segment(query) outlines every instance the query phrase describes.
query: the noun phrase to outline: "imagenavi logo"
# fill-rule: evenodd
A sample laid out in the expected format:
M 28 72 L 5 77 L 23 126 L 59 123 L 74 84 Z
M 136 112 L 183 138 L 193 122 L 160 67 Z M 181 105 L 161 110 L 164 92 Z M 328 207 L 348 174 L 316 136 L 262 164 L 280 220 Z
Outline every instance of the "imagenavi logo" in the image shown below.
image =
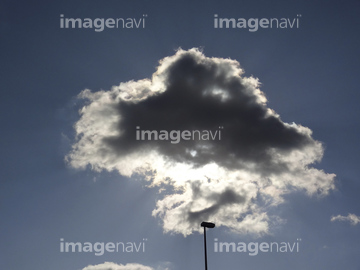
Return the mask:
M 237 19 L 233 18 L 219 18 L 218 14 L 214 14 L 214 28 L 232 28 L 247 29 L 251 32 L 256 32 L 260 28 L 275 28 L 286 29 L 291 28 L 291 29 L 300 27 L 300 22 L 301 14 L 299 14 L 294 18 L 254 18 L 248 18 L 250 19 L 240 18 Z
M 65 18 L 64 14 L 60 14 L 60 28 L 66 28 L 64 29 L 74 28 L 78 28 L 77 29 L 81 28 L 90 29 L 94 28 L 95 32 L 102 32 L 105 28 L 128 29 L 136 29 L 145 28 L 145 19 L 147 18 L 147 14 L 143 14 L 142 17 L 138 18 L 97 18 L 93 19 L 89 18 Z
M 221 132 L 224 126 L 220 126 L 218 130 L 213 131 L 209 130 L 170 130 L 172 131 L 162 130 L 159 131 L 155 130 L 142 130 L 138 125 L 136 128 L 136 140 L 156 140 L 169 141 L 170 139 L 171 144 L 176 144 L 183 140 L 203 141 L 214 140 L 221 140 Z
M 296 241 L 292 242 L 248 242 L 250 243 L 242 242 L 225 242 L 219 241 L 216 237 L 214 240 L 214 252 L 223 252 L 230 253 L 228 252 L 246 253 L 250 256 L 255 256 L 259 254 L 259 252 L 264 253 L 291 253 L 296 252 L 297 254 L 300 250 L 300 246 L 301 238 L 297 238 Z
M 144 241 L 136 242 L 94 242 L 96 243 L 90 242 L 69 242 L 64 240 L 64 238 L 60 238 L 60 252 L 64 252 L 66 253 L 70 252 L 74 253 L 78 252 L 79 253 L 83 252 L 86 253 L 93 253 L 97 256 L 102 256 L 106 252 L 127 253 L 145 253 L 145 243 L 147 240 L 147 238 L 141 239 Z

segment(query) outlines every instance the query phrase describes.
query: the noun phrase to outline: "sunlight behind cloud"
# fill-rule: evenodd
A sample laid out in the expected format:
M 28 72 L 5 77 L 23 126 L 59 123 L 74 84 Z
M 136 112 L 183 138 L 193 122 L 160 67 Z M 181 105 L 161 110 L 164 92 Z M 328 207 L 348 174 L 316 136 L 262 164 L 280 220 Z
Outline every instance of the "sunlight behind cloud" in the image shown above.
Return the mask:
M 76 137 L 71 151 L 66 157 L 67 162 L 74 168 L 84 169 L 89 165 L 94 171 L 115 170 L 126 177 L 140 176 L 147 181 L 147 186 L 169 188 L 169 190 L 157 203 L 152 215 L 161 218 L 164 232 L 180 233 L 185 236 L 200 230 L 199 223 L 204 220 L 210 220 L 235 232 L 259 235 L 269 233 L 270 224 L 275 224 L 281 219 L 267 214 L 270 207 L 274 207 L 284 201 L 283 195 L 296 190 L 303 191 L 309 195 L 327 195 L 334 187 L 335 174 L 328 174 L 321 170 L 313 168 L 311 164 L 321 161 L 324 149 L 321 142 L 314 140 L 310 129 L 294 123 L 284 123 L 276 112 L 267 106 L 267 100 L 260 88 L 259 79 L 243 76 L 244 72 L 237 61 L 223 58 L 209 58 L 195 48 L 187 51 L 179 49 L 176 54 L 160 60 L 157 70 L 150 79 L 121 83 L 108 91 L 101 91 L 93 93 L 89 90 L 82 91 L 78 97 L 88 102 L 80 111 L 80 118 L 75 125 Z M 166 134 L 191 134 L 191 130 L 208 130 L 221 132 L 221 138 L 201 137 L 172 141 L 151 138 L 150 134 L 162 131 Z M 147 140 L 139 140 L 135 132 L 140 128 L 148 133 Z

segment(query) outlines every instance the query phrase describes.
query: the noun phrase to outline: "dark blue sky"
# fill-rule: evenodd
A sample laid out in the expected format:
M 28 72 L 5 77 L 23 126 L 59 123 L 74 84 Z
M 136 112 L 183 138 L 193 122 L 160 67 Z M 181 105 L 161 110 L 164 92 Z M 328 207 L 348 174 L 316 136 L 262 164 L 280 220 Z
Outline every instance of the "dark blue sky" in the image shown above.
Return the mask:
M 274 109 L 284 122 L 300 124 L 313 130 L 313 139 L 323 142 L 325 151 L 322 161 L 314 167 L 336 175 L 336 189 L 324 197 L 309 196 L 299 190 L 284 196 L 285 202 L 270 210 L 269 215 L 278 216 L 287 222 L 272 229 L 271 234 L 258 238 L 232 233 L 225 227 L 218 227 L 208 232 L 209 256 L 209 269 L 322 269 L 359 269 L 359 224 L 354 226 L 347 222 L 330 222 L 331 216 L 354 214 L 359 216 L 359 162 L 358 140 L 360 136 L 358 63 L 360 58 L 359 18 L 360 1 L 195 1 L 128 1 L 118 0 L 96 1 L 10 1 L 0 0 L 1 115 L 0 194 L 0 269 L 81 269 L 107 261 L 119 264 L 137 263 L 158 269 L 162 265 L 170 265 L 169 269 L 201 269 L 203 265 L 203 239 L 201 234 L 195 233 L 184 238 L 181 234 L 163 233 L 160 219 L 151 215 L 160 196 L 157 188 L 147 188 L 142 181 L 121 176 L 116 172 L 99 172 L 72 169 L 64 160 L 74 142 L 73 126 L 79 118 L 78 111 L 83 103 L 75 98 L 81 91 L 87 88 L 93 91 L 108 90 L 122 82 L 150 78 L 155 71 L 160 59 L 173 55 L 179 47 L 185 50 L 200 46 L 207 57 L 229 58 L 239 61 L 246 77 L 253 76 L 260 79 L 262 89 L 268 100 L 268 107 Z M 227 242 L 276 241 L 294 242 L 298 238 L 302 239 L 298 253 L 248 255 L 239 253 L 213 253 L 214 237 Z M 253 33 L 244 29 L 213 29 L 214 13 L 224 18 L 294 18 L 301 13 L 299 29 L 260 29 Z M 102 256 L 96 256 L 92 253 L 60 253 L 60 238 L 75 242 L 139 242 L 146 238 L 146 253 L 106 253 Z M 146 13 L 146 27 L 141 29 L 105 29 L 101 33 L 90 29 L 60 29 L 60 14 L 75 18 L 141 18 Z

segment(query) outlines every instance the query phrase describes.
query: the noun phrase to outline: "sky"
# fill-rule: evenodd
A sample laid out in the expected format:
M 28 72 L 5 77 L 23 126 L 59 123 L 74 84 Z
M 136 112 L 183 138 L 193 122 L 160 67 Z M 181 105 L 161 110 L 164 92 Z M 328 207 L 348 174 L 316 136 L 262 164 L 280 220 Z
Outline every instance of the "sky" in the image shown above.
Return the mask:
M 207 230 L 208 269 L 342 269 L 359 270 L 360 234 L 359 161 L 358 140 L 360 134 L 358 78 L 360 52 L 359 21 L 360 1 L 223 1 L 119 1 L 10 1 L 0 0 L 1 147 L 0 158 L 0 269 L 102 270 L 159 270 L 204 269 L 204 249 L 202 221 L 213 222 L 217 226 Z

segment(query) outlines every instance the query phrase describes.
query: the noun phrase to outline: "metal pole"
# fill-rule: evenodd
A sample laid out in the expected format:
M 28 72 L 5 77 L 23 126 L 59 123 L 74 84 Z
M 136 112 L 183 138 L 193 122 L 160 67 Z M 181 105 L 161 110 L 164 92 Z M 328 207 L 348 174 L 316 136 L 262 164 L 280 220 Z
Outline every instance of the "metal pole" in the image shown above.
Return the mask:
M 204 225 L 204 244 L 205 258 L 205 270 L 207 270 L 207 252 L 206 237 L 206 228 Z
M 215 226 L 215 224 L 210 222 L 203 222 L 200 224 L 203 228 L 204 226 L 204 244 L 205 260 L 205 270 L 209 269 L 207 267 L 207 253 L 206 236 L 206 228 L 214 228 Z

